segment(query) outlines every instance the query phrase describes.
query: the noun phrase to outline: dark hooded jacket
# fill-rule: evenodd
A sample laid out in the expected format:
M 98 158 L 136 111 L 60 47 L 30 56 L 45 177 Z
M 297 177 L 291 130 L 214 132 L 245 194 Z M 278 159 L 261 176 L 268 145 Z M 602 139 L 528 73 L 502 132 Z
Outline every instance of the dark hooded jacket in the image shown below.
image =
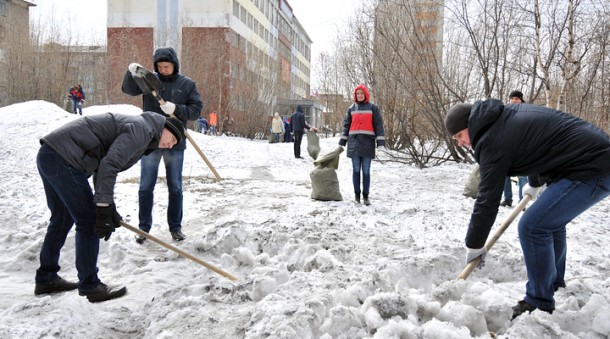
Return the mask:
M 202 101 L 195 82 L 189 78 L 179 73 L 180 67 L 177 55 L 173 48 L 159 48 L 154 53 L 153 58 L 155 75 L 160 79 L 165 88 L 158 93 L 163 100 L 176 104 L 176 108 L 174 115 L 187 127 L 187 121 L 192 121 L 197 120 L 200 115 L 203 106 Z M 142 95 L 143 93 L 134 80 L 130 72 L 128 70 L 124 77 L 122 85 L 122 91 L 127 94 L 133 96 Z M 161 109 L 159 103 L 152 94 L 147 94 L 143 96 L 143 110 L 156 112 L 165 115 Z M 157 63 L 162 61 L 166 62 L 170 62 L 174 64 L 174 73 L 168 76 L 163 76 L 158 73 Z M 173 149 L 186 149 L 186 142 L 184 138 L 180 143 L 173 147 Z
M 291 117 L 290 126 L 291 131 L 296 132 L 303 132 L 306 128 L 308 131 L 311 127 L 306 122 L 304 114 L 301 106 L 297 104 L 296 110 L 292 115 Z
M 344 147 L 347 143 L 347 157 L 358 157 L 375 158 L 375 148 L 385 145 L 384 129 L 382 117 L 378 108 L 375 104 L 370 103 L 370 94 L 367 87 L 360 83 L 354 90 L 354 103 L 349 108 L 347 112 L 341 137 L 338 144 Z M 356 93 L 357 90 L 363 90 L 366 99 L 362 102 L 357 102 Z
M 112 203 L 117 174 L 131 167 L 147 152 L 158 148 L 161 136 L 166 118 L 154 112 L 145 112 L 136 116 L 110 113 L 87 116 L 70 122 L 55 130 L 41 139 L 40 142 L 49 146 L 71 166 L 89 176 L 94 173 L 95 203 Z
M 466 238 L 466 246 L 470 248 L 479 248 L 483 247 L 496 217 L 506 176 L 529 176 L 529 183 L 533 188 L 564 178 L 572 180 L 580 180 L 604 177 L 610 175 L 610 137 L 599 128 L 583 120 L 566 113 L 541 106 L 526 104 L 515 104 L 505 105 L 495 98 L 474 103 L 468 122 L 468 130 L 475 157 L 480 166 L 480 180 L 478 193 Z

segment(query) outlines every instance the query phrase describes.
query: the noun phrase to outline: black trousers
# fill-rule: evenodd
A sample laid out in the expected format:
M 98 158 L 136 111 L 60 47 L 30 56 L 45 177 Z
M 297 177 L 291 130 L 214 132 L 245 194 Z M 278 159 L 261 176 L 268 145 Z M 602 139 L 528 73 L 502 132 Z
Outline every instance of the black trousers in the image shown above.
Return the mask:
M 304 132 L 296 132 L 295 130 L 294 135 L 294 152 L 295 158 L 300 158 L 301 144 L 303 137 Z

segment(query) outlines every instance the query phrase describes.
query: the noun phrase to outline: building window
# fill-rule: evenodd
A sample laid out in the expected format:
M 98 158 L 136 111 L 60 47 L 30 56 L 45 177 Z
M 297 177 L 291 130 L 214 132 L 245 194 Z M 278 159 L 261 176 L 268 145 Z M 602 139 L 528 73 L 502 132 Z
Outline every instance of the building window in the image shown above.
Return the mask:
M 239 18 L 240 6 L 240 4 L 236 1 L 234 1 L 233 4 L 233 15 L 238 18 Z
M 3 16 L 7 16 L 8 14 L 8 9 L 7 0 L 0 0 L 0 15 Z

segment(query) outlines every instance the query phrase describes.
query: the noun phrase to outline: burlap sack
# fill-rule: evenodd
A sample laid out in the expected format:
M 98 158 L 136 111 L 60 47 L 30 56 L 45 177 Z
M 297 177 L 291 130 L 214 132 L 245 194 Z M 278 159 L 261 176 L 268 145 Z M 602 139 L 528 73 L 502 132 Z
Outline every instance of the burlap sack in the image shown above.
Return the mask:
M 464 187 L 463 194 L 465 196 L 473 198 L 476 198 L 478 193 L 478 187 L 480 179 L 480 172 L 479 165 L 475 164 L 472 169 L 467 181 Z
M 339 159 L 340 154 L 344 151 L 344 147 L 339 146 L 334 150 L 321 156 L 314 161 L 314 166 L 322 168 L 329 168 L 338 169 Z
M 315 169 L 310 174 L 312 185 L 312 189 L 311 198 L 316 200 L 329 201 L 339 201 L 343 200 L 340 190 L 338 178 L 336 172 L 337 167 L 338 169 L 339 157 L 345 148 L 339 147 L 331 152 L 322 156 L 314 161 Z
M 331 168 L 315 168 L 310 174 L 312 182 L 312 189 L 311 198 L 316 200 L 329 201 L 341 201 L 342 197 L 340 190 L 337 174 L 335 169 Z
M 310 130 L 307 133 L 307 139 L 308 143 L 307 150 L 309 155 L 315 160 L 318 156 L 320 152 L 319 137 L 316 133 Z

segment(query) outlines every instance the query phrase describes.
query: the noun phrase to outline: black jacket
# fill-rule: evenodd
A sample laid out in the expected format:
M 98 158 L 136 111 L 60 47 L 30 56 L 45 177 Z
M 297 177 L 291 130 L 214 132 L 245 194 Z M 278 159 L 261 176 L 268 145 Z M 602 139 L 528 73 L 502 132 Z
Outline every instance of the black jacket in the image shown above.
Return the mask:
M 311 127 L 306 123 L 305 116 L 302 110 L 302 109 L 301 105 L 297 106 L 296 111 L 292 114 L 290 124 L 290 129 L 294 132 L 299 132 L 303 133 L 305 129 L 309 130 Z
M 566 113 L 541 106 L 526 104 L 515 104 L 505 105 L 495 98 L 474 103 L 468 122 L 468 130 L 475 157 L 480 166 L 480 178 L 479 189 L 466 238 L 466 246 L 470 248 L 479 248 L 483 247 L 497 214 L 506 176 L 529 176 L 530 185 L 535 187 L 561 179 L 579 180 L 604 177 L 610 175 L 610 137 L 597 127 L 583 120 Z
M 146 151 L 158 148 L 161 135 L 166 119 L 161 115 L 151 112 L 146 112 L 136 116 L 108 113 L 88 116 L 72 121 L 53 131 L 39 141 L 48 145 L 71 166 L 89 176 L 95 173 L 94 180 L 95 195 L 93 200 L 97 203 L 112 203 L 117 174 L 133 166 Z
M 180 67 L 176 52 L 171 48 L 160 48 L 155 51 L 153 58 L 155 71 L 157 70 L 157 62 L 164 61 L 174 63 L 174 73 L 169 76 L 165 76 L 155 73 L 164 85 L 164 89 L 158 93 L 163 100 L 176 104 L 176 108 L 174 115 L 187 127 L 187 121 L 193 121 L 199 118 L 203 105 L 202 101 L 195 82 L 189 78 L 179 73 Z M 122 85 L 122 91 L 127 94 L 133 96 L 142 95 L 143 93 L 131 76 L 131 72 L 127 71 L 124 77 Z M 155 112 L 165 115 L 161 109 L 159 103 L 153 95 L 147 94 L 143 96 L 143 110 Z M 173 149 L 186 149 L 186 142 L 184 138 L 180 143 L 173 147 Z

